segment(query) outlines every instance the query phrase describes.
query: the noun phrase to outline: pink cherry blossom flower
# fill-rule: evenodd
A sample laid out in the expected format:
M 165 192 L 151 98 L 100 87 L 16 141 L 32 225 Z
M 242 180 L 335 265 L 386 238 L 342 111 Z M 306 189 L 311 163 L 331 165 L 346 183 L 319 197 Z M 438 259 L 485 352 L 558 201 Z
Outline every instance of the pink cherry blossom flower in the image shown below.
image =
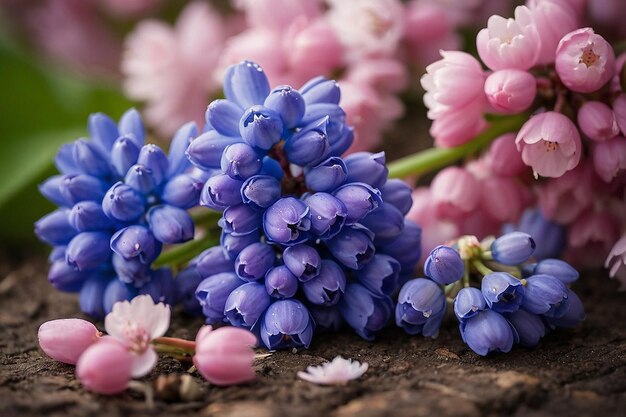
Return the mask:
M 495 139 L 491 144 L 485 158 L 491 172 L 499 176 L 516 176 L 522 173 L 528 169 L 522 160 L 521 155 L 517 150 L 515 143 L 516 133 L 507 133 Z
M 613 112 L 616 119 L 616 122 L 622 133 L 622 135 L 626 135 L 626 94 L 622 94 L 617 97 L 613 103 Z
M 589 93 L 598 90 L 613 77 L 615 66 L 615 55 L 612 47 L 603 37 L 597 34 L 590 28 L 581 28 L 567 34 L 559 42 L 556 52 L 555 67 L 559 77 L 565 86 L 576 92 Z
M 619 173 L 621 171 L 626 170 L 626 140 L 623 136 L 618 136 L 597 144 L 592 148 L 593 164 L 596 172 L 606 183 L 610 183 Z
M 164 335 L 170 325 L 170 307 L 162 303 L 155 304 L 150 295 L 140 295 L 129 301 L 118 302 L 114 304 L 112 310 L 105 318 L 105 328 L 108 334 L 123 344 L 132 355 L 132 377 L 140 377 L 149 373 L 157 362 L 157 355 L 151 344 L 152 340 Z
M 232 385 L 250 381 L 256 377 L 252 366 L 255 355 L 252 348 L 257 344 L 257 338 L 249 331 L 241 328 L 225 327 L 213 330 L 211 326 L 203 326 L 199 331 L 196 338 L 196 350 L 193 361 L 200 374 L 210 382 L 216 385 Z
M 494 110 L 501 113 L 510 114 L 518 113 L 528 109 L 535 99 L 536 89 L 536 81 L 533 75 L 525 71 L 513 69 L 506 69 L 497 71 L 488 76 L 485 82 L 485 93 L 489 103 Z
M 447 218 L 456 219 L 468 214 L 476 208 L 479 202 L 480 194 L 479 183 L 471 172 L 463 168 L 452 166 L 442 170 L 436 175 L 431 184 L 432 197 L 436 215 L 440 218 Z
M 516 138 L 516 144 L 525 164 L 532 167 L 535 174 L 547 177 L 559 177 L 577 166 L 580 160 L 582 144 L 578 130 L 571 120 L 562 114 L 554 112 L 544 112 L 532 117 L 523 125 Z
M 175 28 L 163 22 L 154 20 L 143 20 L 126 39 L 126 48 L 121 65 L 122 71 L 125 76 L 124 91 L 133 99 L 146 101 L 145 115 L 148 121 L 158 128 L 163 135 L 170 135 L 183 124 L 191 120 L 202 126 L 204 122 L 204 113 L 209 95 L 217 91 L 221 84 L 212 75 L 219 60 L 225 35 L 224 19 L 206 3 L 195 1 L 187 5 L 177 20 Z
M 623 273 L 624 272 L 626 268 L 622 268 L 623 265 L 626 266 L 626 235 L 623 235 L 613 246 L 605 262 L 604 267 L 606 268 L 610 268 L 609 276 L 612 278 L 618 277 L 621 284 L 620 290 L 625 291 L 626 287 L 626 277 Z M 622 274 L 619 274 L 620 271 Z
M 559 42 L 563 36 L 579 27 L 579 16 L 575 8 L 567 7 L 564 3 L 568 0 L 528 0 L 527 5 L 530 10 L 541 41 L 540 43 L 541 49 L 537 60 L 537 64 L 549 64 L 555 62 L 555 51 Z
M 127 347 L 116 339 L 106 336 L 85 350 L 78 360 L 76 367 L 76 376 L 86 389 L 101 394 L 109 395 L 116 394 L 125 390 L 132 376 L 133 360 L 133 355 L 128 351 Z
M 483 114 L 486 104 L 483 96 L 478 99 L 462 107 L 456 108 L 450 108 L 442 113 L 433 120 L 429 133 L 434 137 L 436 146 L 446 148 L 459 146 L 468 142 L 484 130 L 488 126 Z
M 607 210 L 597 210 L 593 209 L 583 214 L 572 223 L 568 230 L 568 249 L 567 258 L 574 263 L 587 268 L 602 267 L 604 259 L 608 256 L 614 243 L 618 238 L 619 223 L 617 218 L 613 214 Z
M 476 40 L 478 52 L 483 62 L 492 70 L 513 69 L 527 70 L 535 64 L 539 55 L 541 47 L 541 41 L 529 9 L 524 6 L 518 6 L 515 10 L 515 19 L 506 19 L 495 14 L 489 18 L 487 28 L 482 29 L 478 34 Z
M 86 349 L 97 341 L 101 334 L 92 323 L 81 319 L 72 318 L 70 319 L 62 319 L 47 321 L 40 326 L 38 332 L 38 338 L 41 349 L 50 357 L 60 362 L 71 364 L 76 364 L 80 356 Z
M 261 28 L 276 32 L 280 32 L 295 20 L 300 18 L 304 18 L 309 21 L 319 17 L 322 13 L 323 0 L 308 0 L 304 1 L 294 0 L 234 0 L 235 6 L 244 12 L 249 26 L 253 28 Z
M 586 101 L 581 107 L 578 112 L 577 119 L 579 127 L 584 134 L 591 139 L 597 141 L 603 141 L 614 137 L 620 133 L 615 116 L 610 107 L 603 103 L 598 101 Z
M 355 361 L 351 359 L 345 359 L 341 356 L 337 356 L 330 362 L 326 362 L 318 366 L 308 366 L 306 372 L 300 371 L 297 374 L 299 378 L 312 383 L 323 385 L 328 385 L 345 384 L 351 380 L 361 377 L 368 370 L 368 364 Z

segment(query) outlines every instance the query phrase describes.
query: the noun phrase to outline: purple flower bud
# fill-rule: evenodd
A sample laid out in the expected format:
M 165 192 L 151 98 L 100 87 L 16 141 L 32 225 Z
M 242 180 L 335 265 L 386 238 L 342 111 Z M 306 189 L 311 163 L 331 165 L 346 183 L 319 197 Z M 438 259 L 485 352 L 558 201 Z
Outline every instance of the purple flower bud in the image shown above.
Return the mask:
M 264 106 L 277 112 L 280 116 L 286 129 L 290 129 L 295 128 L 301 121 L 305 111 L 305 101 L 301 94 L 296 90 L 289 86 L 280 86 L 273 89 L 271 93 L 265 98 Z
M 114 121 L 108 116 L 102 113 L 90 114 L 88 121 L 88 128 L 90 135 L 94 142 L 98 144 L 102 149 L 106 151 L 110 150 L 114 142 L 120 135 L 117 127 Z
M 434 282 L 430 280 L 422 278 L 418 278 L 409 281 L 402 286 L 398 298 L 398 303 L 395 310 L 395 316 L 396 324 L 410 334 L 422 334 L 426 337 L 437 337 L 442 320 L 445 313 L 446 305 L 445 295 L 439 286 Z
M 77 231 L 70 223 L 70 209 L 57 209 L 38 220 L 35 224 L 35 233 L 40 240 L 51 245 L 66 245 L 76 236 Z
M 251 205 L 254 209 L 263 210 L 269 207 L 277 201 L 281 196 L 281 184 L 275 177 L 267 175 L 254 175 L 246 180 L 241 187 L 241 197 L 244 203 Z
M 332 238 L 340 232 L 345 222 L 347 214 L 346 206 L 338 199 L 327 193 L 320 192 L 306 197 L 304 201 L 309 207 L 311 215 L 311 231 L 316 235 L 324 239 Z
M 190 315 L 197 316 L 202 315 L 202 309 L 195 295 L 196 289 L 203 279 L 197 271 L 195 267 L 191 266 L 179 272 L 174 281 L 177 288 L 178 301 L 182 306 L 185 313 Z
M 246 235 L 258 229 L 261 225 L 261 218 L 260 214 L 247 204 L 240 204 L 239 205 L 231 206 L 226 209 L 218 223 L 224 232 L 236 235 Z
M 58 206 L 67 206 L 68 204 L 60 189 L 64 180 L 64 176 L 60 175 L 56 175 L 50 177 L 38 186 L 40 193 L 47 199 L 51 202 Z
M 100 319 L 100 318 L 104 318 L 105 314 L 103 300 L 105 290 L 110 280 L 110 277 L 103 277 L 96 273 L 86 280 L 80 291 L 79 298 L 79 304 L 82 312 L 92 317 Z
M 77 270 L 77 269 L 70 265 L 63 259 L 53 262 L 48 273 L 48 281 L 58 290 L 65 292 L 78 292 L 81 288 L 88 277 L 89 273 Z
M 283 178 L 284 174 L 279 162 L 269 156 L 265 156 L 262 160 L 262 168 L 259 174 L 265 175 L 269 175 L 274 177 L 279 181 Z
M 390 204 L 394 206 L 404 215 L 406 215 L 410 209 L 413 203 L 412 194 L 411 196 L 412 190 L 404 181 L 397 179 L 389 179 L 380 189 L 381 194 L 385 205 Z
M 383 205 L 382 197 L 379 191 L 364 183 L 349 183 L 336 190 L 333 195 L 343 203 L 347 209 L 346 224 L 350 225 L 358 222 L 374 210 Z
M 563 327 L 570 328 L 576 326 L 585 319 L 585 313 L 583 305 L 577 294 L 570 289 L 568 289 L 567 300 L 567 308 L 563 315 L 556 317 L 546 317 L 548 324 L 552 327 Z
M 196 166 L 203 170 L 220 169 L 221 165 L 221 160 L 224 149 L 231 144 L 242 142 L 241 138 L 237 137 L 232 137 L 220 135 L 217 131 L 212 130 L 202 134 L 191 141 L 187 149 L 186 154 L 190 161 Z
M 185 210 L 169 205 L 158 205 L 149 209 L 146 216 L 147 221 L 156 239 L 161 242 L 170 244 L 186 242 L 194 238 L 194 224 L 192 218 Z
M 283 254 L 283 261 L 287 267 L 301 282 L 305 282 L 318 276 L 321 265 L 321 259 L 319 254 L 316 249 L 305 244 L 299 244 L 286 248 Z
M 338 306 L 331 306 L 329 307 L 325 306 L 311 305 L 309 309 L 316 325 L 316 331 L 338 331 L 343 323 L 343 320 Z
M 294 299 L 276 300 L 266 311 L 261 323 L 260 335 L 261 339 L 267 348 L 271 350 L 281 349 L 294 347 L 296 348 L 301 347 L 308 348 L 312 339 L 314 327 L 314 323 L 307 308 L 300 302 Z
M 145 129 L 139 112 L 135 109 L 131 108 L 123 114 L 118 123 L 119 135 L 126 135 L 133 140 L 138 149 L 144 144 L 145 138 Z
M 346 115 L 343 109 L 339 106 L 335 104 L 325 103 L 310 104 L 312 105 L 307 104 L 305 114 L 302 121 L 305 125 L 316 124 L 323 122 L 325 126 L 323 130 L 331 144 L 338 140 L 343 133 L 345 126 Z
M 102 200 L 102 207 L 105 214 L 112 219 L 124 222 L 131 222 L 136 220 L 144 214 L 145 208 L 145 198 L 137 191 L 122 182 L 118 182 L 111 187 Z
M 273 247 L 265 243 L 258 242 L 250 245 L 245 248 L 240 252 L 235 261 L 235 272 L 243 281 L 254 281 L 263 278 L 267 272 L 274 264 L 276 256 Z
M 73 205 L 81 201 L 94 201 L 101 202 L 106 193 L 109 186 L 106 183 L 92 176 L 80 174 L 82 175 L 69 175 L 64 177 L 60 187 L 60 193 L 68 204 Z
M 138 257 L 126 259 L 116 253 L 113 253 L 112 260 L 112 264 L 119 280 L 125 283 L 130 284 L 136 287 L 140 287 L 150 281 L 152 277 L 150 271 L 149 265 L 143 264 Z
M 73 153 L 74 143 L 73 142 L 62 145 L 59 150 L 55 156 L 54 161 L 55 165 L 60 173 L 67 175 L 76 175 L 81 173 L 75 162 L 73 157 Z
M 340 156 L 350 148 L 353 143 L 354 139 L 354 128 L 350 126 L 344 126 L 340 136 L 330 138 L 331 149 L 330 154 L 336 156 Z
M 326 103 L 339 104 L 341 96 L 340 89 L 336 81 L 334 80 L 329 80 L 322 76 L 318 76 L 318 77 L 311 79 L 300 88 L 300 92 L 308 105 L 318 103 Z
M 111 228 L 113 225 L 113 221 L 105 215 L 100 204 L 93 201 L 84 201 L 76 204 L 69 213 L 68 219 L 73 228 L 79 232 L 88 231 L 96 231 Z
M 516 337 L 514 330 L 508 321 L 500 314 L 491 310 L 484 310 L 460 325 L 461 334 L 464 341 L 477 354 L 484 356 L 493 351 L 510 352 Z
M 248 328 L 252 328 L 268 307 L 270 303 L 270 298 L 265 289 L 265 285 L 255 282 L 249 282 L 240 286 L 231 292 L 226 301 L 224 312 L 226 319 L 234 326 Z
M 533 236 L 537 247 L 533 253 L 533 257 L 538 260 L 559 257 L 565 248 L 566 240 L 566 233 L 565 228 L 561 225 L 550 221 L 543 217 L 539 208 L 525 210 L 518 225 L 515 229 Z
M 151 272 L 153 278 L 145 285 L 140 288 L 138 292 L 141 295 L 150 295 L 154 303 L 163 303 L 169 305 L 174 305 L 177 297 L 177 291 L 172 273 L 172 271 L 168 268 L 160 268 Z
M 389 255 L 396 259 L 401 264 L 403 273 L 407 272 L 412 273 L 421 255 L 421 228 L 411 220 L 405 219 L 404 223 L 404 227 L 400 235 L 390 242 L 386 242 L 379 247 L 384 253 Z
M 160 253 L 162 246 L 160 242 L 156 240 L 152 232 L 146 227 L 139 225 L 132 225 L 116 232 L 110 239 L 110 249 L 119 255 L 127 259 L 133 258 L 137 257 L 141 262 L 147 265 L 156 259 Z
M 83 139 L 79 139 L 74 142 L 73 153 L 73 159 L 82 172 L 97 177 L 107 177 L 111 172 L 107 156 L 103 154 L 103 153 L 96 143 Z
M 541 274 L 539 275 L 534 275 L 526 279 L 525 290 L 525 295 L 521 306 L 526 310 L 535 314 L 542 314 L 548 317 L 561 317 L 568 311 L 568 289 L 560 280 L 550 275 Z
M 51 251 L 48 258 L 49 262 L 55 262 L 61 260 L 65 260 L 65 258 L 66 246 L 54 246 Z
M 305 171 L 305 184 L 308 189 L 315 191 L 331 192 L 343 184 L 347 176 L 347 169 L 342 159 L 338 157 L 331 157 L 322 162 L 318 165 Z
M 169 167 L 169 162 L 166 155 L 161 148 L 153 144 L 143 145 L 140 151 L 137 161 L 137 163 L 143 165 L 151 171 L 153 179 L 154 179 L 156 186 L 159 186 L 165 178 Z
M 471 287 L 461 288 L 454 301 L 454 312 L 459 321 L 464 321 L 473 317 L 486 308 L 486 302 L 482 293 L 479 289 Z
M 532 255 L 536 246 L 535 242 L 530 235 L 522 232 L 512 232 L 501 236 L 492 243 L 491 248 L 493 259 L 500 263 L 507 265 L 516 265 L 521 264 L 529 259 Z
M 381 152 L 373 154 L 368 152 L 358 152 L 352 154 L 345 158 L 345 162 L 348 172 L 347 182 L 363 182 L 375 188 L 381 188 L 387 180 L 388 170 L 385 164 L 385 153 Z
M 193 260 L 190 264 L 194 265 L 197 272 L 201 277 L 205 278 L 216 273 L 227 272 L 234 272 L 234 264 L 232 260 L 226 256 L 222 247 L 220 246 L 214 246 L 204 251 Z
M 283 130 L 283 124 L 279 115 L 275 111 L 260 105 L 255 105 L 246 110 L 241 118 L 239 126 L 240 136 L 251 146 L 263 150 L 268 150 L 280 140 Z
M 550 275 L 558 279 L 565 284 L 569 285 L 578 280 L 579 276 L 578 271 L 566 262 L 558 259 L 544 259 L 536 264 L 531 275 L 537 275 L 541 274 Z
M 546 328 L 540 316 L 528 312 L 521 309 L 514 312 L 504 315 L 516 331 L 519 338 L 519 343 L 523 346 L 531 347 L 537 345 L 539 341 L 545 334 Z
M 111 235 L 105 232 L 84 232 L 75 236 L 68 244 L 66 252 L 66 262 L 70 265 L 81 271 L 94 269 L 109 260 L 111 256 L 111 252 L 109 248 L 109 242 Z
M 262 104 L 270 91 L 269 83 L 263 69 L 255 63 L 248 61 L 244 61 L 238 64 L 232 65 L 226 70 L 224 78 L 224 93 L 227 99 L 235 103 L 244 109 L 258 104 Z
M 284 150 L 289 161 L 300 166 L 313 166 L 318 164 L 328 156 L 330 151 L 330 144 L 323 125 L 310 128 L 305 128 L 288 139 L 285 143 Z
M 190 162 L 186 155 L 186 152 L 193 138 L 197 137 L 197 128 L 194 122 L 189 122 L 182 126 L 174 135 L 170 144 L 168 159 L 169 163 L 167 174 L 167 178 L 173 177 L 186 171 L 190 166 Z
M 203 186 L 200 196 L 199 204 L 218 211 L 223 210 L 228 207 L 236 205 L 241 203 L 241 187 L 243 182 L 224 174 L 219 174 L 208 179 Z
M 346 277 L 341 267 L 331 260 L 322 260 L 319 273 L 316 277 L 303 283 L 302 288 L 305 296 L 311 303 L 321 305 L 329 306 L 337 304 L 345 290 L 346 282 Z
M 124 283 L 117 279 L 111 279 L 108 283 L 103 294 L 102 299 L 104 313 L 106 314 L 110 313 L 114 304 L 121 301 L 131 300 L 138 295 L 137 289 L 133 286 Z
M 376 244 L 383 244 L 392 240 L 398 237 L 404 228 L 404 215 L 394 206 L 390 204 L 384 204 L 383 206 L 372 212 L 360 221 L 361 224 L 371 230 L 376 235 Z
M 441 245 L 434 248 L 430 253 L 424 264 L 424 274 L 440 285 L 447 285 L 460 280 L 464 272 L 464 264 L 458 252 L 454 249 L 448 246 Z
M 396 289 L 398 282 L 401 265 L 393 258 L 387 255 L 377 254 L 363 268 L 356 273 L 359 282 L 373 293 L 380 296 L 384 295 L 391 296 Z
M 525 290 L 522 282 L 506 272 L 495 272 L 487 275 L 482 279 L 481 288 L 482 293 L 490 309 L 500 313 L 511 312 L 518 310 L 524 299 Z
M 372 241 L 373 235 L 368 229 L 354 226 L 352 227 L 344 227 L 340 233 L 325 243 L 334 257 L 347 267 L 351 269 L 357 270 L 361 269 L 364 265 L 372 259 L 375 253 L 375 249 Z
M 213 275 L 201 281 L 196 290 L 196 297 L 202 307 L 203 314 L 205 315 L 208 324 L 219 323 L 224 320 L 224 308 L 228 297 L 233 290 L 245 283 L 234 273 L 225 272 Z
M 232 234 L 223 231 L 220 238 L 220 244 L 226 257 L 228 257 L 233 262 L 242 250 L 249 245 L 260 240 L 260 235 L 258 230 L 255 230 L 247 234 Z
M 262 166 L 261 158 L 251 146 L 245 143 L 235 143 L 226 147 L 222 155 L 221 162 L 221 168 L 224 173 L 235 179 L 244 180 L 256 174 L 261 170 Z
M 156 182 L 151 170 L 145 166 L 140 164 L 136 164 L 129 169 L 124 179 L 124 183 L 136 191 L 144 195 L 151 193 L 155 187 Z
M 284 265 L 280 265 L 269 270 L 265 277 L 265 287 L 268 294 L 273 297 L 279 299 L 290 298 L 294 296 L 298 288 L 298 278 L 292 273 L 288 267 Z
M 280 199 L 265 211 L 263 218 L 263 228 L 268 239 L 275 242 L 287 245 L 293 245 L 302 242 L 307 239 L 307 233 L 311 227 L 311 217 L 309 207 L 301 201 L 292 197 L 288 197 Z
M 365 339 L 370 341 L 374 339 L 374 334 L 386 326 L 393 312 L 393 303 L 389 297 L 380 297 L 373 294 L 360 284 L 352 283 L 347 286 L 343 297 L 339 305 L 340 312 L 345 321 L 355 330 L 358 335 Z
M 163 202 L 184 209 L 188 209 L 198 205 L 202 189 L 204 185 L 202 181 L 186 174 L 178 174 L 165 183 L 161 196 Z
M 116 174 L 120 177 L 124 177 L 129 169 L 136 163 L 140 150 L 140 148 L 134 143 L 133 139 L 125 136 L 122 136 L 115 141 L 111 150 L 111 161 Z
M 236 137 L 239 133 L 239 124 L 242 114 L 242 108 L 229 100 L 219 99 L 220 100 L 215 100 L 210 103 L 205 114 L 207 124 L 209 125 L 219 133 L 226 136 Z

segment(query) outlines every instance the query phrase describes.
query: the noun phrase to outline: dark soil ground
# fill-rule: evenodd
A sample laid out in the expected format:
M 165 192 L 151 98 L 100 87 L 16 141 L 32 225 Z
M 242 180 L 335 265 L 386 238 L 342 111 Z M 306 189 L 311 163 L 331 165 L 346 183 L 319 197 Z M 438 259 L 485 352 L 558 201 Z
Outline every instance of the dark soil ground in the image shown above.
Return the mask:
M 152 409 L 140 391 L 132 390 L 116 397 L 105 397 L 85 392 L 74 378 L 73 367 L 55 362 L 39 352 L 36 334 L 39 324 L 50 319 L 77 316 L 78 307 L 75 296 L 55 292 L 46 281 L 46 261 L 38 258 L 16 265 L 0 254 L 0 416 L 184 416 L 188 415 L 244 417 L 287 416 L 480 416 L 626 416 L 626 294 L 616 292 L 617 285 L 602 273 L 586 274 L 576 288 L 587 308 L 587 320 L 578 329 L 556 332 L 547 336 L 537 349 L 516 348 L 512 353 L 482 358 L 470 351 L 461 341 L 457 327 L 451 322 L 446 324 L 437 340 L 408 336 L 393 328 L 383 333 L 375 343 L 368 343 L 349 332 L 318 337 L 309 351 L 279 352 L 256 363 L 257 380 L 247 385 L 224 388 L 211 386 L 193 373 L 199 392 L 195 399 L 187 401 L 176 400 L 176 389 L 158 392 Z M 309 365 L 321 363 L 339 354 L 369 363 L 371 369 L 360 379 L 338 387 L 321 387 L 297 379 L 296 373 Z M 198 319 L 185 319 L 179 315 L 173 322 L 169 335 L 192 338 L 201 323 Z M 166 358 L 145 381 L 151 388 L 159 374 L 185 374 L 189 366 Z

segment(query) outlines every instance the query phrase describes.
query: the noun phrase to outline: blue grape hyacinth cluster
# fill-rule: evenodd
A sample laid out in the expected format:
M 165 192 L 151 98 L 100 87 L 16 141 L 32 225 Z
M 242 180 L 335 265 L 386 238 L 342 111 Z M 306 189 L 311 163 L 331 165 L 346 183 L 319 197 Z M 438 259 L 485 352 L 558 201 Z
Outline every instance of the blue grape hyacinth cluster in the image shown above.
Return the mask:
M 181 292 L 188 295 L 183 301 L 189 311 L 201 309 L 208 323 L 225 322 L 254 331 L 269 349 L 309 346 L 314 330 L 336 329 L 345 322 L 368 341 L 388 323 L 393 311 L 392 296 L 402 275 L 412 274 L 420 254 L 420 228 L 404 218 L 412 203 L 411 190 L 400 180 L 388 180 L 384 153 L 355 153 L 345 158 L 340 157 L 353 143 L 353 129 L 346 125 L 345 114 L 339 105 L 340 91 L 337 83 L 319 76 L 298 89 L 283 85 L 272 89 L 262 69 L 251 61 L 228 68 L 224 83 L 225 99 L 213 101 L 207 108 L 205 132 L 191 142 L 187 154 L 192 163 L 209 174 L 200 196 L 200 205 L 222 212 L 220 246 L 210 248 L 198 256 L 177 280 Z M 194 288 L 199 307 L 189 293 Z
M 88 126 L 90 138 L 82 138 L 61 147 L 55 159 L 60 174 L 52 176 L 40 185 L 41 194 L 60 207 L 35 223 L 35 232 L 39 239 L 53 246 L 49 282 L 60 291 L 79 292 L 81 311 L 95 317 L 103 317 L 117 301 L 130 299 L 139 294 L 150 294 L 156 301 L 175 302 L 175 290 L 171 270 L 164 268 L 153 270 L 151 264 L 161 252 L 163 244 L 179 243 L 192 239 L 194 235 L 194 223 L 186 210 L 196 205 L 203 185 L 202 176 L 190 175 L 191 165 L 185 155 L 190 140 L 198 134 L 194 123 L 183 126 L 172 139 L 169 157 L 157 145 L 145 144 L 145 130 L 139 113 L 132 108 L 122 116 L 118 124 L 102 113 L 90 116 Z
M 574 327 L 584 319 L 585 315 L 581 300 L 568 286 L 578 279 L 579 273 L 566 262 L 556 259 L 544 259 L 536 263 L 527 263 L 537 246 L 529 234 L 521 232 L 513 232 L 501 236 L 493 241 L 480 243 L 477 239 L 467 236 L 460 239 L 452 246 L 439 246 L 431 252 L 425 263 L 424 271 L 428 279 L 420 278 L 407 282 L 401 290 L 396 308 L 396 322 L 410 334 L 421 333 L 425 336 L 436 336 L 446 309 L 446 296 L 452 301 L 454 313 L 460 324 L 460 331 L 464 342 L 476 353 L 484 356 L 494 351 L 509 352 L 515 343 L 524 346 L 535 346 L 548 331 L 560 327 Z

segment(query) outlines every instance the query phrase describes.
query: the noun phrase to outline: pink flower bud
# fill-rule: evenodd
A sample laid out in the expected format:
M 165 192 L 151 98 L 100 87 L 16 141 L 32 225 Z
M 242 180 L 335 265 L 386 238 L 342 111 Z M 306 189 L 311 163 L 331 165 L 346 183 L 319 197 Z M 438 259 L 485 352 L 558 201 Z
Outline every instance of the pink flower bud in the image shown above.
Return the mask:
M 194 364 L 202 376 L 210 382 L 216 385 L 234 385 L 252 380 L 256 377 L 252 366 L 255 354 L 252 349 L 257 343 L 256 337 L 250 332 L 241 328 L 225 327 L 213 330 L 208 326 L 204 326 L 198 333 L 196 340 L 196 352 L 193 358 Z
M 530 12 L 526 6 L 518 6 L 515 10 L 515 19 L 506 19 L 497 15 L 491 16 L 488 21 L 488 26 L 479 32 L 476 39 L 477 48 L 481 59 L 492 70 L 508 69 L 512 68 L 526 70 L 530 68 L 536 63 L 541 47 L 541 42 Z
M 555 64 L 556 70 L 563 84 L 570 89 L 577 92 L 588 93 L 598 90 L 610 80 L 614 74 L 615 60 L 615 55 L 611 46 L 602 36 L 595 34 L 592 28 L 581 28 L 569 33 L 562 38 L 557 47 Z
M 518 221 L 521 214 L 525 207 L 524 200 L 524 192 L 522 184 L 514 178 L 506 177 L 490 176 L 480 182 L 480 187 L 482 191 L 481 206 L 481 214 L 487 214 L 492 218 L 500 222 L 514 222 Z
M 517 149 L 522 153 L 522 159 L 526 165 L 531 166 L 535 174 L 547 177 L 560 177 L 566 172 L 576 167 L 580 161 L 582 144 L 577 128 L 570 119 L 560 113 L 552 112 L 544 112 L 532 117 L 523 125 L 516 138 Z
M 597 141 L 603 141 L 615 137 L 620 132 L 613 112 L 610 107 L 603 103 L 598 101 L 588 101 L 579 109 L 577 118 L 579 127 L 584 134 L 591 139 Z
M 626 169 L 626 140 L 623 136 L 618 136 L 597 144 L 593 148 L 593 160 L 595 171 L 605 182 L 609 183 L 612 179 L 616 177 L 619 172 Z
M 522 160 L 521 155 L 518 151 L 515 143 L 516 133 L 507 133 L 495 139 L 490 146 L 486 159 L 490 170 L 495 174 L 501 176 L 516 176 L 525 171 L 527 167 Z
M 431 184 L 432 197 L 436 215 L 440 218 L 450 218 L 455 219 L 463 216 L 475 209 L 478 204 L 480 196 L 480 191 L 479 184 L 473 174 L 462 168 L 453 166 L 444 169 L 436 175 Z
M 574 8 L 568 7 L 563 4 L 567 0 L 529 0 L 527 4 L 531 12 L 535 25 L 540 37 L 541 43 L 540 53 L 538 57 L 537 64 L 549 64 L 554 62 L 555 58 L 555 51 L 559 42 L 564 35 L 579 27 L 579 17 Z
M 42 350 L 50 357 L 60 362 L 71 364 L 75 364 L 83 352 L 90 346 L 97 341 L 101 334 L 93 324 L 85 320 L 79 319 L 61 319 L 44 322 L 39 328 L 38 333 L 39 344 Z
M 525 71 L 513 69 L 507 69 L 494 72 L 486 79 L 484 90 L 488 100 L 493 109 L 499 112 L 507 114 L 514 114 L 525 110 L 530 107 L 534 100 L 536 92 L 536 81 L 533 75 Z
M 88 348 L 81 356 L 76 365 L 76 375 L 85 388 L 91 391 L 101 394 L 110 395 L 118 393 L 125 390 L 131 377 L 132 360 L 132 354 L 122 343 L 111 337 L 106 337 Z
M 487 124 L 483 117 L 484 101 L 481 96 L 481 99 L 470 103 L 460 108 L 451 108 L 444 112 L 441 112 L 437 118 L 433 121 L 429 132 L 434 137 L 436 146 L 441 147 L 453 147 L 461 145 L 471 140 L 478 134 L 486 128 Z
M 583 267 L 601 267 L 610 252 L 613 245 L 619 237 L 619 223 L 613 214 L 606 210 L 602 211 L 590 210 L 582 215 L 573 222 L 568 231 L 568 241 L 569 247 L 567 256 L 569 261 Z
M 562 176 L 548 181 L 538 188 L 538 194 L 539 206 L 545 218 L 562 224 L 567 224 L 573 221 L 577 217 L 590 205 L 592 201 L 589 197 L 592 194 L 595 187 L 594 175 L 591 165 L 587 163 L 582 163 L 571 171 L 569 171 Z
M 613 104 L 613 112 L 616 119 L 617 124 L 621 131 L 623 135 L 626 135 L 626 95 L 624 94 L 619 95 Z

